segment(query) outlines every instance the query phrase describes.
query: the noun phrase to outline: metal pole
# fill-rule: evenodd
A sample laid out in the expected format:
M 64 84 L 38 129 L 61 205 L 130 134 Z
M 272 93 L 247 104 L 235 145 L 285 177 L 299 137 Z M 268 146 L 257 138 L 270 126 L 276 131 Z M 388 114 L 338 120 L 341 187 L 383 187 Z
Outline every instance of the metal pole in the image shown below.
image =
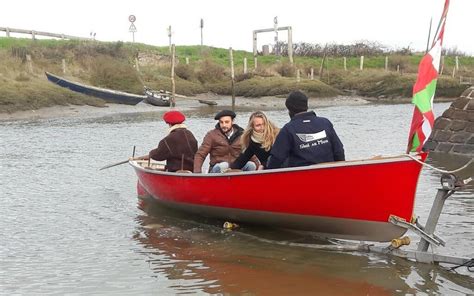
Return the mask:
M 432 235 L 434 232 L 440 216 L 445 202 L 449 194 L 449 189 L 439 189 L 436 196 L 428 218 L 424 230 L 427 234 Z M 427 252 L 430 243 L 423 238 L 421 238 L 418 247 L 418 251 Z
M 235 111 L 235 84 L 234 79 L 235 81 L 234 69 L 233 52 L 232 48 L 229 48 L 230 59 L 231 69 L 231 80 L 232 98 L 232 110 Z
M 171 75 L 172 89 L 171 102 L 170 107 L 175 107 L 175 71 L 174 67 L 175 63 L 175 46 L 173 43 L 172 47 L 172 51 L 171 68 Z

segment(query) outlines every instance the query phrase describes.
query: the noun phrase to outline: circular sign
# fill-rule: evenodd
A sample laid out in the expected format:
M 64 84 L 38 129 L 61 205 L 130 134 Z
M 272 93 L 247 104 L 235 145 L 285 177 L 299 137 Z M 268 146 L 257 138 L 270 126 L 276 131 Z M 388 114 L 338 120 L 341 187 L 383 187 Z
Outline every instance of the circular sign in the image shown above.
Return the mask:
M 134 15 L 130 15 L 128 18 L 129 21 L 133 23 L 134 22 L 136 21 L 136 17 Z

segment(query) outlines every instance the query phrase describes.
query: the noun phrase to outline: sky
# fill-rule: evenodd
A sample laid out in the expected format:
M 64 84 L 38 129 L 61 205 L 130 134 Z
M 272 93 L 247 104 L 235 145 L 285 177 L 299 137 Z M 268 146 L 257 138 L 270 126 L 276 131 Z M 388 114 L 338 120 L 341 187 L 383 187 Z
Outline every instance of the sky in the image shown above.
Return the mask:
M 204 19 L 203 36 L 203 45 L 252 51 L 253 30 L 273 28 L 274 17 L 278 17 L 278 26 L 291 26 L 293 31 L 293 43 L 304 42 L 323 45 L 327 43 L 350 44 L 363 40 L 373 41 L 394 49 L 409 48 L 420 52 L 426 48 L 430 19 L 433 19 L 432 31 L 435 31 L 445 0 L 315 0 L 303 1 L 297 0 L 287 1 L 241 0 L 237 1 L 199 0 L 188 1 L 178 0 L 165 1 L 155 0 L 117 0 L 113 1 L 97 0 L 68 1 L 62 0 L 28 0 L 20 1 L 4 0 L 0 5 L 0 27 L 6 27 L 51 32 L 83 37 L 89 37 L 91 32 L 96 33 L 96 39 L 103 41 L 132 41 L 132 35 L 129 31 L 130 23 L 127 18 L 133 14 L 136 18 L 134 24 L 136 28 L 135 41 L 152 45 L 165 46 L 169 43 L 167 28 L 172 27 L 172 43 L 179 45 L 197 45 L 201 43 L 200 19 Z M 474 55 L 474 22 L 472 18 L 474 10 L 474 0 L 451 0 L 445 31 L 444 47 Z M 258 48 L 266 44 L 272 44 L 275 34 L 271 32 L 258 34 Z M 287 31 L 280 31 L 278 40 L 287 41 Z M 5 32 L 0 32 L 0 36 L 6 36 Z M 18 38 L 22 35 L 12 34 Z

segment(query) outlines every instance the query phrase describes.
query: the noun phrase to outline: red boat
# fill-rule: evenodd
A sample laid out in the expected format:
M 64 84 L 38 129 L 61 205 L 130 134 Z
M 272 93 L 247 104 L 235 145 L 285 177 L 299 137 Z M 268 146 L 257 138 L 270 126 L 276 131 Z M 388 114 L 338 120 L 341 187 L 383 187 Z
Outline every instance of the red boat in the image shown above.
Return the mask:
M 180 210 L 239 223 L 263 224 L 278 227 L 310 231 L 326 237 L 371 241 L 389 241 L 403 235 L 407 230 L 388 222 L 391 215 L 408 221 L 412 218 L 417 184 L 422 165 L 406 155 L 391 157 L 382 157 L 363 160 L 327 163 L 303 167 L 247 172 L 233 172 L 221 174 L 209 174 L 175 173 L 163 171 L 163 164 L 139 160 L 130 161 L 138 176 L 138 195 L 148 195 L 160 203 Z M 424 161 L 426 154 L 416 155 L 419 160 Z

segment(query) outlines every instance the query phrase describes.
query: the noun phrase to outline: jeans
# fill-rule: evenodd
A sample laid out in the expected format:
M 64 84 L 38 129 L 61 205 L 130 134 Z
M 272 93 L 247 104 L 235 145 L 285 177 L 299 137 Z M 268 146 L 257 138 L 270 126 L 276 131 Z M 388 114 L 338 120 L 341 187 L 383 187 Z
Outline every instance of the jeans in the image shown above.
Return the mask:
M 219 162 L 221 163 L 216 163 L 211 170 L 210 173 L 221 173 L 230 167 L 228 162 Z M 246 163 L 242 169 L 242 171 L 254 171 L 256 170 L 256 166 L 254 162 L 249 161 L 249 162 Z

